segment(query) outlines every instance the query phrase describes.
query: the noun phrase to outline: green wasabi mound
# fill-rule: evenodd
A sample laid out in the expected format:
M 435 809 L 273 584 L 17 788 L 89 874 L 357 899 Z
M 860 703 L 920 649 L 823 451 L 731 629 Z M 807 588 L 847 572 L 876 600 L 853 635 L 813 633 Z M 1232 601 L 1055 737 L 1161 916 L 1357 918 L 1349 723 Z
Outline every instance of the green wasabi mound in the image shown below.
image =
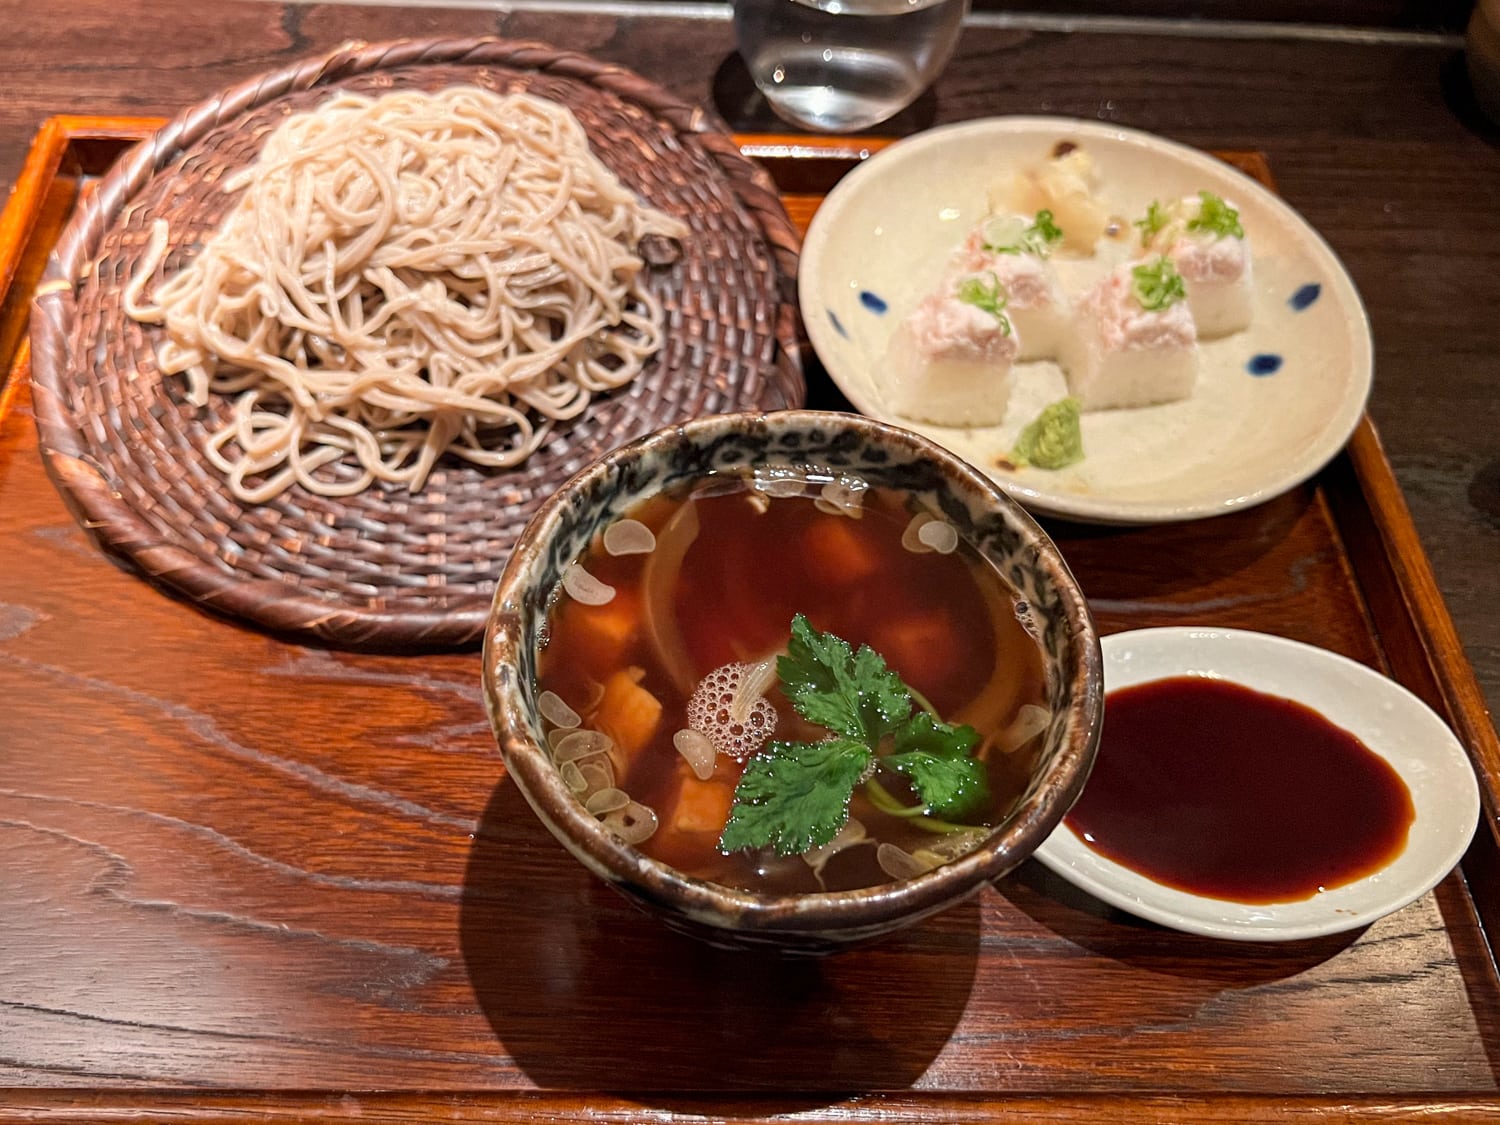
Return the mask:
M 1080 407 L 1077 399 L 1070 396 L 1049 405 L 1022 430 L 1010 455 L 1010 460 L 1018 466 L 1030 465 L 1041 469 L 1058 470 L 1083 460 L 1084 456 L 1081 428 Z

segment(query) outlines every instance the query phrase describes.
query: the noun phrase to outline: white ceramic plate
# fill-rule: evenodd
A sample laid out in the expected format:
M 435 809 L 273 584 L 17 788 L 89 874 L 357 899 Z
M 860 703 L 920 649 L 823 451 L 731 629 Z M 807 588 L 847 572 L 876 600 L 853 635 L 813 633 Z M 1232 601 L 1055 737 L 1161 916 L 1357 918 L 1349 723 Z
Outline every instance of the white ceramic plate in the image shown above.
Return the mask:
M 1214 157 L 1155 136 L 1119 127 L 1060 118 L 995 118 L 936 129 L 898 143 L 870 158 L 836 186 L 813 218 L 798 269 L 801 309 L 813 346 L 844 395 L 863 413 L 925 433 L 989 473 L 1014 497 L 1035 511 L 1096 523 L 1154 523 L 1210 516 L 1270 499 L 1315 474 L 1342 447 L 1361 415 L 1373 375 L 1369 324 L 1357 292 L 1336 256 L 1312 228 L 1275 195 Z M 1067 391 L 1061 370 L 1050 361 L 1020 365 L 1005 424 L 969 430 L 931 426 L 899 417 L 885 405 L 883 357 L 894 326 L 939 282 L 948 254 L 987 212 L 987 189 L 1013 172 L 1042 165 L 1062 140 L 1074 141 L 1092 156 L 1112 212 L 1130 221 L 1145 213 L 1148 204 L 1210 189 L 1238 206 L 1254 258 L 1255 302 L 1250 329 L 1203 345 L 1199 387 L 1189 400 L 1139 409 L 1096 412 L 1084 415 L 1085 461 L 1061 471 L 998 468 L 1022 426 Z M 1079 293 L 1127 251 L 1109 243 L 1094 261 L 1056 261 L 1064 287 Z
M 1253 906 L 1200 896 L 1164 886 L 1091 850 L 1065 823 L 1034 853 L 1047 867 L 1098 898 L 1138 916 L 1190 933 L 1237 940 L 1276 941 L 1303 939 L 1361 927 L 1412 902 L 1437 884 L 1461 858 L 1474 833 L 1480 810 L 1477 784 L 1467 753 L 1443 721 L 1406 688 L 1360 664 L 1331 652 L 1270 635 L 1236 630 L 1182 627 L 1141 630 L 1103 638 L 1105 692 L 1167 677 L 1195 675 L 1222 679 L 1307 705 L 1358 738 L 1398 772 L 1410 790 L 1416 813 L 1404 851 L 1387 866 L 1359 880 L 1297 902 Z

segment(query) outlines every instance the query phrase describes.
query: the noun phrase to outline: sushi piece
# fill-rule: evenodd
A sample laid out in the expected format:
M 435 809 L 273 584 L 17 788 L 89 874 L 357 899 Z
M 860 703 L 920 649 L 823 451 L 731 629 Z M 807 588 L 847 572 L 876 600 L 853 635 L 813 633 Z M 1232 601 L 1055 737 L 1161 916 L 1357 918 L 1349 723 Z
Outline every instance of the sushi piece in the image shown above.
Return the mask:
M 887 353 L 887 400 L 893 411 L 907 418 L 947 426 L 970 427 L 998 425 L 1005 416 L 1013 379 L 1012 368 L 1020 349 L 1020 336 L 1007 315 L 1007 295 L 997 276 L 988 273 L 960 276 L 941 291 L 928 296 L 894 331 Z
M 1048 257 L 1064 235 L 1047 210 L 1041 210 L 1033 219 L 1020 215 L 992 217 L 972 232 L 955 254 L 952 267 L 961 274 L 993 273 L 1008 296 L 1006 312 L 1020 340 L 1017 362 L 1056 358 L 1071 330 L 1073 311 Z
M 1219 338 L 1247 329 L 1252 319 L 1252 258 L 1238 210 L 1217 195 L 1206 191 L 1165 206 L 1152 202 L 1145 218 L 1137 222 L 1145 250 L 1169 256 L 1187 285 L 1188 299 L 1200 340 Z
M 1196 329 L 1187 298 L 1188 290 L 1169 257 L 1161 256 L 1144 263 L 1122 265 L 1108 276 L 1080 302 L 1076 335 L 1064 360 L 1069 389 L 1084 411 L 1145 406 L 1190 397 L 1196 383 L 1198 364 Z

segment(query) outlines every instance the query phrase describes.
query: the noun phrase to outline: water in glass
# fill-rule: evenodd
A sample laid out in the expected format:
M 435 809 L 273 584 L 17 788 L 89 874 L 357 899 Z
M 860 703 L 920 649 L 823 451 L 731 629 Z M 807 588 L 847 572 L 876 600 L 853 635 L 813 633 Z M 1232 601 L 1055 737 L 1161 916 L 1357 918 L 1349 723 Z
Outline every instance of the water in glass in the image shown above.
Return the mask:
M 807 128 L 833 132 L 859 130 L 887 119 L 914 101 L 944 67 L 957 41 L 969 0 L 734 0 L 735 25 L 739 50 L 757 85 L 779 117 Z

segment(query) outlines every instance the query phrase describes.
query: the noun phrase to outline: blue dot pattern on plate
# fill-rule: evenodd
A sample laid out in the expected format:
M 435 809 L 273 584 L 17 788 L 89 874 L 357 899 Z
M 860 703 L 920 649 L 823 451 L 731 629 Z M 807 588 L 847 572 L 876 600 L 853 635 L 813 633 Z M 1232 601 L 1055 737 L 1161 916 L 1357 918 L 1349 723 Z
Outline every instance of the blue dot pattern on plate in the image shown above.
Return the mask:
M 828 310 L 827 315 L 833 327 L 841 337 L 848 339 L 848 334 L 838 317 L 832 310 Z
M 861 290 L 859 297 L 861 304 L 867 309 L 877 314 L 884 314 L 888 309 L 888 303 L 882 298 L 870 290 Z
M 1288 300 L 1288 305 L 1295 311 L 1299 312 L 1304 311 L 1319 299 L 1321 292 L 1321 285 L 1317 283 L 1307 283 L 1297 289 Z
M 1283 359 L 1280 355 L 1268 353 L 1255 354 L 1248 362 L 1246 368 L 1250 374 L 1258 377 L 1271 375 L 1275 373 L 1282 367 Z

